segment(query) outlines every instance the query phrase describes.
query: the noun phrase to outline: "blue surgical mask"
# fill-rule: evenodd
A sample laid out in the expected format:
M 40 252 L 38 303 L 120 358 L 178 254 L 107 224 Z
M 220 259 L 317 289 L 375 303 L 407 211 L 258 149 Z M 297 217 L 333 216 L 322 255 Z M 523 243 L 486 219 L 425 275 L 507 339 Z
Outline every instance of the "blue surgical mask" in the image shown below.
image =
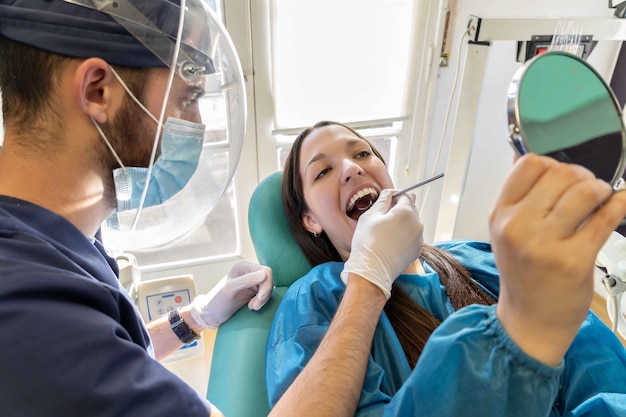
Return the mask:
M 149 179 L 149 183 L 143 207 L 149 207 L 161 204 L 183 189 L 197 169 L 204 139 L 205 125 L 169 117 L 163 127 L 161 143 L 161 154 L 155 162 Z M 122 211 L 139 208 L 140 199 L 148 176 L 148 168 L 136 167 L 122 167 L 114 170 L 113 174 L 117 200 L 117 210 Z
M 162 127 L 161 138 L 161 155 L 153 164 L 152 169 L 140 167 L 126 167 L 93 117 L 92 122 L 121 166 L 113 171 L 118 212 L 140 208 L 141 198 L 146 182 L 149 181 L 142 207 L 149 207 L 159 205 L 172 197 L 184 188 L 198 167 L 204 139 L 206 125 L 169 117 Z M 156 124 L 160 123 L 131 92 L 115 70 L 111 67 L 111 71 L 123 87 L 129 96 Z

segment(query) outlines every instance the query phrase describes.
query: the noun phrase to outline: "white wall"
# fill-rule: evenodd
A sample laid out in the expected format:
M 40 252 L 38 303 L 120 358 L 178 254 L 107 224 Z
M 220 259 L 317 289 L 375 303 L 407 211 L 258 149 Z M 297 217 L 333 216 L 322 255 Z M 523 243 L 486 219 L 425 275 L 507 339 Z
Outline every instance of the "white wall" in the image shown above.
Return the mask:
M 508 126 L 506 109 L 508 85 L 514 72 L 521 64 L 515 61 L 516 43 L 511 41 L 497 41 L 488 46 L 487 65 L 480 94 L 470 160 L 464 189 L 460 199 L 457 221 L 452 237 L 482 240 L 488 240 L 487 218 L 507 174 L 511 168 L 514 154 L 507 142 Z M 570 17 L 613 16 L 613 10 L 608 8 L 608 2 L 593 0 L 513 0 L 507 1 L 459 0 L 453 27 L 450 65 L 439 69 L 439 80 L 433 114 L 433 120 L 428 151 L 428 161 L 432 162 L 435 158 L 454 78 L 454 74 L 459 57 L 457 53 L 460 37 L 467 26 L 470 16 L 485 18 L 556 17 L 565 21 Z M 619 48 L 619 42 L 600 42 L 588 60 L 608 80 L 611 75 Z M 427 205 L 422 214 L 426 228 L 425 237 L 427 241 L 438 241 L 434 233 L 442 187 L 440 183 L 432 188 Z M 443 153 L 439 167 L 443 168 L 449 151 L 451 133 L 455 115 L 453 106 L 444 142 Z M 465 55 L 466 49 L 464 45 L 461 57 Z

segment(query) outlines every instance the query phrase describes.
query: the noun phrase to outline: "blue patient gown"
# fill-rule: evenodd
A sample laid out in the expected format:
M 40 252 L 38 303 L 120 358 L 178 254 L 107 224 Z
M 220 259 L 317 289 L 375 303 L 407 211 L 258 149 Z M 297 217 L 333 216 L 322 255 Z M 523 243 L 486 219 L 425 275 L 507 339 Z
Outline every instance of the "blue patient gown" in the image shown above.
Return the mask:
M 382 313 L 375 332 L 364 383 L 356 414 L 361 417 L 380 416 L 398 417 L 421 416 L 533 417 L 538 416 L 626 416 L 626 350 L 609 328 L 590 312 L 561 364 L 555 367 L 548 366 L 528 356 L 509 338 L 495 315 L 495 306 L 472 305 L 455 312 L 437 274 L 425 263 L 425 275 L 401 275 L 396 282 L 418 303 L 443 322 L 431 336 L 415 369 L 411 370 L 397 337 L 386 315 Z M 289 288 L 279 308 L 268 340 L 266 376 L 270 406 L 274 405 L 308 362 L 325 334 L 337 309 L 345 288 L 339 277 L 344 264 L 334 262 L 317 266 Z M 452 241 L 436 245 L 450 253 L 468 269 L 478 284 L 490 295 L 498 294 L 498 275 L 489 243 L 470 241 Z

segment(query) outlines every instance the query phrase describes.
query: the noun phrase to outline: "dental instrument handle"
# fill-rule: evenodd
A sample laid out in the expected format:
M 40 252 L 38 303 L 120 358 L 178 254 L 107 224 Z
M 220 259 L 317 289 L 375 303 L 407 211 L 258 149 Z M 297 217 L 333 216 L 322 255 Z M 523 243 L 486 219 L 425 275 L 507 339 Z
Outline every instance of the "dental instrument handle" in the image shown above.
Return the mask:
M 444 175 L 445 174 L 441 173 L 432 177 L 405 188 L 397 191 L 393 194 L 392 193 L 392 198 L 395 198 L 405 193 L 421 186 L 427 184 L 444 176 Z

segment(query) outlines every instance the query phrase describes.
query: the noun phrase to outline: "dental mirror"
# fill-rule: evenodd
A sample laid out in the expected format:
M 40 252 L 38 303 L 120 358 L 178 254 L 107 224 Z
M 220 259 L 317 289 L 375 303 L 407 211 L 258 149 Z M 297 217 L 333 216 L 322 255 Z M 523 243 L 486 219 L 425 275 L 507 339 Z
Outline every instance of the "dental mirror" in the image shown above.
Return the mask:
M 508 90 L 508 115 L 510 130 L 509 142 L 519 157 L 529 152 L 550 156 L 560 161 L 582 165 L 616 188 L 620 187 L 625 165 L 626 135 L 620 106 L 612 90 L 594 68 L 577 56 L 566 52 L 554 51 L 539 55 L 526 62 L 514 75 Z

